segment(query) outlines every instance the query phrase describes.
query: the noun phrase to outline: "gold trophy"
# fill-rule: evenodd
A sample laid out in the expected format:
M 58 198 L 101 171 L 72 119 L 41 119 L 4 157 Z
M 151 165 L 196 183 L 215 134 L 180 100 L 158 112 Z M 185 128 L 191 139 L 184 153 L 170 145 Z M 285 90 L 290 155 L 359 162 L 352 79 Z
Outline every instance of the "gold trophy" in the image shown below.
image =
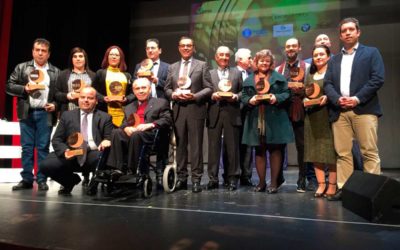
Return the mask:
M 113 81 L 112 83 L 111 81 L 109 88 L 111 93 L 108 97 L 110 101 L 122 101 L 124 96 L 123 96 L 122 92 L 123 88 L 122 83 L 121 83 L 117 81 Z
M 291 88 L 300 88 L 304 87 L 304 83 L 300 81 L 304 78 L 304 74 L 305 74 L 303 69 L 299 67 L 294 67 L 292 68 L 291 68 L 289 73 L 290 77 L 290 81 L 288 83 L 288 87 Z
M 86 143 L 84 143 L 83 135 L 81 133 L 77 132 L 74 133 L 67 137 L 67 143 L 71 149 L 68 151 L 66 151 L 66 157 L 69 158 L 76 156 L 80 156 L 84 154 L 86 150 Z
M 320 104 L 320 91 L 321 93 L 320 87 L 317 83 L 313 83 L 311 84 L 306 86 L 305 89 L 305 93 L 307 97 L 310 100 L 304 101 L 304 107 L 307 107 Z
M 266 77 L 260 77 L 259 81 L 257 83 L 256 81 L 255 87 L 257 92 L 257 96 L 256 94 L 255 97 L 256 100 L 267 101 L 271 98 L 271 94 L 268 94 L 268 92 L 270 88 L 270 84 Z
M 231 91 L 230 93 L 230 91 L 232 87 L 232 82 L 230 80 L 226 79 L 219 80 L 218 87 L 220 91 L 217 92 L 218 95 L 223 98 L 232 98 L 233 94 Z
M 30 83 L 29 81 L 28 86 L 29 90 L 44 90 L 46 86 L 43 84 L 40 83 L 44 80 L 44 74 L 42 70 L 38 69 L 35 69 L 31 71 L 28 76 Z
M 72 93 L 72 97 L 75 99 L 79 98 L 80 92 L 86 85 L 84 81 L 81 79 L 75 79 L 72 83 L 72 88 L 73 92 Z
M 136 75 L 138 78 L 149 77 L 151 77 L 153 74 L 151 70 L 153 66 L 153 61 L 150 59 L 145 59 L 141 62 L 140 67 L 137 72 Z
M 140 118 L 138 114 L 137 113 L 133 113 L 128 117 L 127 122 L 128 126 L 135 127 L 137 127 L 140 123 Z
M 181 94 L 191 94 L 190 88 L 191 84 L 191 80 L 190 77 L 184 76 L 179 77 L 179 78 L 177 83 L 179 88 L 178 88 L 177 92 Z

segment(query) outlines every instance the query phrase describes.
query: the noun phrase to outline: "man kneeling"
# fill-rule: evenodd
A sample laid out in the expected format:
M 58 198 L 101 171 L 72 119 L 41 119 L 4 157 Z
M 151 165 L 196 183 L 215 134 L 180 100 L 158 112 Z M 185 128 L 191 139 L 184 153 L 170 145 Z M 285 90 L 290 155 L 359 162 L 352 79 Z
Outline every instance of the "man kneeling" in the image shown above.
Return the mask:
M 137 99 L 126 106 L 124 111 L 125 115 L 122 125 L 118 129 L 114 129 L 112 133 L 111 140 L 112 145 L 107 161 L 107 165 L 128 174 L 137 174 L 141 149 L 144 144 L 152 144 L 156 135 L 156 129 L 168 129 L 172 121 L 168 101 L 163 98 L 151 98 L 151 82 L 146 78 L 137 78 L 133 84 L 133 92 Z M 139 171 L 143 174 L 143 172 L 149 169 Z M 134 116 L 138 120 L 135 122 Z
M 91 87 L 85 87 L 80 92 L 78 103 L 79 109 L 63 112 L 52 141 L 54 152 L 50 153 L 45 160 L 41 162 L 41 168 L 44 174 L 62 185 L 58 193 L 61 195 L 70 195 L 73 187 L 81 181 L 79 175 L 73 172 L 89 172 L 94 171 L 101 151 L 110 146 L 110 139 L 113 128 L 112 120 L 110 115 L 95 108 L 97 103 L 96 90 Z M 71 153 L 75 146 L 82 152 L 75 155 Z M 71 146 L 71 139 L 75 135 L 75 140 Z

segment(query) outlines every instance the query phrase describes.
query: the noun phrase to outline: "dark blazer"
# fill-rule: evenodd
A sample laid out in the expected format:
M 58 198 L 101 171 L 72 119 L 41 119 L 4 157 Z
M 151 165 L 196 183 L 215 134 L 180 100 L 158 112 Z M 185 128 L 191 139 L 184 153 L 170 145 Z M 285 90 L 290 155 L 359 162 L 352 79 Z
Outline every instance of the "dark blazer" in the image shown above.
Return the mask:
M 18 64 L 10 76 L 8 80 L 6 90 L 7 94 L 17 97 L 17 111 L 18 119 L 27 119 L 29 111 L 30 106 L 29 99 L 29 95 L 25 91 L 25 85 L 29 82 L 28 75 L 34 68 L 34 60 Z M 56 89 L 56 80 L 59 74 L 59 69 L 48 62 L 49 68 L 47 72 L 50 78 L 48 99 L 48 103 L 51 103 L 55 105 L 57 111 L 58 107 L 54 97 Z M 49 112 L 48 115 L 48 120 L 47 125 L 50 126 L 55 125 L 57 119 L 56 112 Z
M 187 102 L 173 102 L 173 116 L 174 122 L 179 115 L 179 111 L 182 105 L 183 106 L 188 109 L 190 118 L 193 119 L 206 119 L 206 103 L 211 95 L 212 91 L 212 87 L 211 78 L 207 64 L 208 63 L 192 58 L 192 61 L 189 73 L 189 77 L 191 78 L 191 84 L 190 91 L 194 94 L 195 100 Z M 168 72 L 168 76 L 166 82 L 165 89 L 165 93 L 168 99 L 171 100 L 172 93 L 178 88 L 177 82 L 179 77 L 179 72 L 181 65 L 181 60 L 169 66 Z
M 269 93 L 274 94 L 277 100 L 277 104 L 266 104 L 265 113 L 266 139 L 267 144 L 283 144 L 293 142 L 293 131 L 291 123 L 288 116 L 287 110 L 283 104 L 290 96 L 290 91 L 288 88 L 288 84 L 284 76 L 273 70 L 272 70 L 271 75 L 269 80 L 270 84 L 270 88 Z M 252 146 L 256 146 L 260 145 L 258 127 L 259 105 L 255 106 L 251 105 L 249 101 L 256 93 L 254 77 L 253 73 L 243 82 L 242 101 L 248 108 L 243 129 L 242 143 Z
M 373 47 L 369 47 L 359 44 L 358 49 L 356 50 L 352 67 L 350 86 L 350 96 L 356 96 L 361 102 L 352 110 L 357 114 L 372 114 L 379 117 L 383 114 L 379 103 L 377 92 L 384 84 L 384 65 L 383 60 L 377 48 Z M 341 109 L 338 103 L 338 99 L 342 96 L 340 88 L 341 65 L 343 54 L 341 53 L 330 59 L 328 64 L 328 68 L 324 78 L 324 90 L 330 102 L 328 106 L 329 112 L 329 118 L 332 123 L 337 120 L 341 111 Z
M 107 69 L 99 69 L 96 73 L 94 81 L 92 85 L 97 91 L 97 97 L 99 102 L 97 106 L 97 108 L 103 111 L 107 112 L 107 105 L 104 101 L 104 97 L 107 95 L 106 88 L 106 83 L 105 85 L 106 79 Z M 127 80 L 127 84 L 126 91 L 125 95 L 127 99 L 126 105 L 132 102 L 135 98 L 132 92 L 132 79 L 131 75 L 127 72 L 121 72 L 126 76 Z
M 69 100 L 67 99 L 67 95 L 69 92 L 68 85 L 68 81 L 71 74 L 71 69 L 66 69 L 62 71 L 61 71 L 57 79 L 56 83 L 56 87 L 55 100 L 58 102 L 59 106 L 59 110 L 61 114 L 65 111 L 69 110 L 68 109 Z M 93 82 L 95 77 L 95 73 L 91 70 L 87 70 L 87 73 L 92 81 Z
M 65 150 L 68 148 L 67 141 L 68 136 L 75 132 L 80 132 L 80 119 L 81 117 L 80 112 L 80 108 L 75 110 L 67 111 L 63 113 L 60 120 L 52 140 L 52 144 L 56 155 L 63 159 Z M 112 120 L 111 116 L 104 112 L 99 110 L 95 110 L 93 114 L 92 128 L 93 138 L 97 146 L 105 139 L 111 140 L 110 139 L 113 128 Z
M 222 100 L 218 102 L 214 101 L 210 99 L 208 107 L 207 126 L 213 128 L 217 122 L 221 111 L 222 110 L 229 113 L 230 117 L 231 124 L 234 126 L 242 126 L 240 108 L 240 102 L 242 86 L 243 82 L 241 72 L 235 68 L 229 68 L 229 74 L 228 78 L 232 83 L 232 87 L 231 92 L 239 95 L 239 100 L 236 102 L 229 102 Z M 217 69 L 211 69 L 210 73 L 213 86 L 213 93 L 219 91 L 218 84 L 220 80 Z
M 166 99 L 158 98 L 150 98 L 146 107 L 144 115 L 145 115 L 144 119 L 146 123 L 153 123 L 159 128 L 169 128 L 172 123 L 171 114 L 168 101 Z M 127 119 L 131 114 L 136 113 L 138 106 L 138 102 L 136 99 L 134 102 L 126 106 L 124 111 L 125 115 L 124 120 L 120 128 L 122 129 L 128 126 Z
M 168 74 L 168 70 L 169 64 L 162 61 L 160 61 L 160 63 L 157 75 L 158 81 L 157 85 L 156 86 L 157 97 L 160 98 L 166 98 L 164 91 L 165 84 Z M 137 79 L 136 74 L 140 67 L 140 63 L 136 65 L 133 76 L 133 80 L 135 80 Z

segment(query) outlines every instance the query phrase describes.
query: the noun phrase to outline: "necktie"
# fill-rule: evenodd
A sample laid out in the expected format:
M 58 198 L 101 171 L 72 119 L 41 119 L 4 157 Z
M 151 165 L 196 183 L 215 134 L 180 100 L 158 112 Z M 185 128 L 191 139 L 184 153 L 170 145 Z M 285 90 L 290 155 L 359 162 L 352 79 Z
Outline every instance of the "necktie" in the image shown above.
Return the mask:
M 80 166 L 83 166 L 86 160 L 88 136 L 88 118 L 87 120 L 88 113 L 83 113 L 82 121 L 81 126 L 81 133 L 83 137 L 84 141 L 82 146 L 83 150 L 83 155 L 77 157 L 77 160 Z
M 189 61 L 185 61 L 183 62 L 184 66 L 182 76 L 187 76 L 188 74 L 188 67 Z
M 157 98 L 156 85 L 158 83 L 152 83 L 151 85 L 151 89 L 152 97 Z M 156 75 L 155 66 L 159 63 L 155 62 L 154 63 L 152 69 L 153 75 Z

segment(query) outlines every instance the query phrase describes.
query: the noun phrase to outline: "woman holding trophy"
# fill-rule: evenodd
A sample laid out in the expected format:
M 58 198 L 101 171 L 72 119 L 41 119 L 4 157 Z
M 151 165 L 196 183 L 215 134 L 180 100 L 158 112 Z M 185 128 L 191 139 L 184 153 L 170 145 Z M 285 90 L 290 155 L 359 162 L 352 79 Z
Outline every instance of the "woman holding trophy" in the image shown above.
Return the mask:
M 134 97 L 132 92 L 131 83 L 131 75 L 126 71 L 127 67 L 124 54 L 121 48 L 115 45 L 109 47 L 106 51 L 101 65 L 101 69 L 97 71 L 93 86 L 97 90 L 99 103 L 98 105 L 98 109 L 102 110 L 111 115 L 114 126 L 119 127 L 122 123 L 124 116 L 123 106 L 133 101 Z
M 304 126 L 304 135 L 305 152 L 304 161 L 313 163 L 318 184 L 318 188 L 313 196 L 318 197 L 327 197 L 328 199 L 336 193 L 336 156 L 335 152 L 332 132 L 328 117 L 327 101 L 327 97 L 323 92 L 323 80 L 327 69 L 330 56 L 330 49 L 325 45 L 318 45 L 313 48 L 312 55 L 312 63 L 310 69 L 310 73 L 306 79 L 305 86 L 306 97 L 303 101 L 306 111 Z M 325 166 L 327 166 L 329 173 L 327 186 L 325 179 Z
M 286 79 L 274 70 L 273 66 L 274 62 L 274 58 L 270 50 L 265 49 L 256 53 L 254 60 L 256 70 L 247 78 L 243 84 L 242 96 L 241 101 L 248 106 L 248 112 L 245 119 L 242 143 L 255 147 L 256 157 L 256 167 L 259 178 L 259 184 L 255 187 L 254 192 L 260 192 L 277 193 L 278 187 L 277 181 L 283 159 L 282 152 L 285 145 L 293 141 L 293 133 L 286 109 L 283 104 L 290 97 L 290 93 Z M 269 151 L 269 158 L 271 169 L 271 182 L 268 188 L 266 182 L 266 152 Z

